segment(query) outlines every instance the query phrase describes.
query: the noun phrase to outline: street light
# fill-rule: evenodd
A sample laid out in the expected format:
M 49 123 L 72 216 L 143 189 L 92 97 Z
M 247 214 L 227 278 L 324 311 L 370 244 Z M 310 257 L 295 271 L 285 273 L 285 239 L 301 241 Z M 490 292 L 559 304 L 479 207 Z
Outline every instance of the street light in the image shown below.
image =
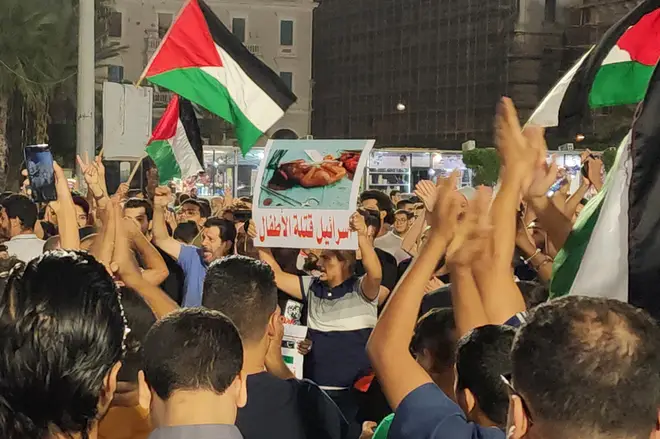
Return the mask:
M 585 138 L 586 137 L 582 134 L 577 134 L 576 137 L 576 142 L 578 142 L 578 143 L 584 140 Z
M 406 105 L 400 102 L 396 105 L 396 107 L 397 111 L 402 112 L 406 110 Z

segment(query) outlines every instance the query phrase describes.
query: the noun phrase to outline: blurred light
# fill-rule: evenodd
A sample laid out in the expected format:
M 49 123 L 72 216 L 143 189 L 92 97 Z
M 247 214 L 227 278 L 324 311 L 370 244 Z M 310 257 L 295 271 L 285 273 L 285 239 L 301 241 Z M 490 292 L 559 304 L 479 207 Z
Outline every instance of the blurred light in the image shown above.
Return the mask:
M 431 177 L 433 177 L 436 173 L 435 169 L 432 169 L 432 168 L 428 170 L 428 175 Z
M 584 140 L 585 138 L 586 137 L 582 134 L 577 134 L 576 138 L 576 142 L 580 142 Z
M 442 160 L 442 154 L 438 153 L 434 153 L 433 156 L 433 165 L 439 165 Z
M 264 158 L 264 153 L 260 151 L 258 153 L 257 151 L 257 155 L 256 153 L 258 159 L 260 160 Z
M 218 167 L 219 165 L 217 161 L 213 163 L 214 168 L 215 167 Z
M 401 112 L 405 111 L 406 107 L 406 105 L 400 102 L 400 103 L 397 104 L 396 109 L 400 112 Z

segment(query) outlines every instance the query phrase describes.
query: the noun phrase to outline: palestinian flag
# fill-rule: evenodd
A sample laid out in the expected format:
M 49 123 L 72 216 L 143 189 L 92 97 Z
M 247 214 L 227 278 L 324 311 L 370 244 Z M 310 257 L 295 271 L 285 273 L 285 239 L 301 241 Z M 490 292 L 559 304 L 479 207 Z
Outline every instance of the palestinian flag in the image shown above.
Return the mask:
M 151 82 L 170 90 L 217 115 L 233 125 L 239 145 L 244 154 L 254 145 L 261 136 L 277 122 L 297 99 L 277 74 L 249 52 L 247 48 L 225 27 L 203 0 L 189 0 L 180 12 L 142 75 Z
M 155 163 L 158 169 L 160 183 L 165 184 L 175 178 L 185 178 L 195 175 L 204 170 L 202 144 L 198 124 L 192 104 L 187 100 L 174 95 L 153 133 L 146 147 L 146 152 Z
M 631 131 L 619 148 L 618 156 L 602 190 L 584 209 L 565 245 L 556 258 L 551 288 L 552 297 L 570 294 L 612 298 L 628 302 L 647 311 L 656 318 L 660 320 L 660 296 L 655 289 L 660 283 L 660 210 L 657 203 L 660 198 L 660 69 L 656 68 L 652 75 L 647 93 L 641 105 Z
M 583 56 L 555 86 L 544 99 L 530 118 L 528 123 L 548 127 L 558 126 L 565 134 L 578 126 L 588 108 L 634 104 L 642 100 L 654 68 L 660 56 L 660 0 L 645 0 L 607 31 L 600 42 Z

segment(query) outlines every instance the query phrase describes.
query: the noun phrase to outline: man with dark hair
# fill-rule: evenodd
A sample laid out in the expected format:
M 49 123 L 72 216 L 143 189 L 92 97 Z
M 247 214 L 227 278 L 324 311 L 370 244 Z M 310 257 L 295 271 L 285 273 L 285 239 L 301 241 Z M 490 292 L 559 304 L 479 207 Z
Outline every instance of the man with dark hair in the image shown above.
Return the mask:
M 122 304 L 128 326 L 131 330 L 127 335 L 125 340 L 126 350 L 118 376 L 118 386 L 111 406 L 106 415 L 99 423 L 98 439 L 146 439 L 152 429 L 148 419 L 148 414 L 140 407 L 138 387 L 138 373 L 142 365 L 143 347 L 144 340 L 150 328 L 156 321 L 156 317 L 147 303 L 136 291 L 126 287 L 121 287 Z
M 193 221 L 198 224 L 198 226 L 202 227 L 211 214 L 209 205 L 204 203 L 200 199 L 194 198 L 189 198 L 182 202 L 179 211 L 179 222 Z
M 126 201 L 123 211 L 124 216 L 133 219 L 138 224 L 143 235 L 150 239 L 152 221 L 153 219 L 153 208 L 151 204 L 148 200 L 141 198 L 131 198 Z
M 140 198 L 131 198 L 124 204 L 123 213 L 125 217 L 133 220 L 139 227 L 140 231 L 148 241 L 152 242 L 167 266 L 168 274 L 164 281 L 160 284 L 160 288 L 168 294 L 177 304 L 181 305 L 183 298 L 184 274 L 182 269 L 172 257 L 153 243 L 152 229 L 153 217 L 153 206 L 149 200 Z M 137 253 L 138 261 L 140 266 L 144 268 L 144 261 Z
M 76 218 L 79 229 L 83 228 L 89 225 L 90 207 L 88 202 L 84 197 L 77 195 L 72 196 L 72 197 L 76 214 Z
M 120 300 L 113 281 L 103 265 L 85 253 L 61 251 L 49 252 L 41 258 L 30 262 L 24 270 L 16 270 L 10 277 L 0 300 L 0 374 L 0 437 L 5 439 L 44 438 L 60 435 L 64 437 L 93 437 L 98 423 L 110 406 L 116 388 L 127 328 L 122 315 Z
M 188 222 L 179 223 L 173 233 L 173 238 L 183 244 L 191 245 L 199 233 L 199 227 L 195 222 L 191 221 L 186 221 Z
M 15 194 L 9 196 L 3 200 L 1 204 L 2 208 L 0 212 L 0 227 L 4 235 L 10 239 L 5 242 L 9 256 L 15 256 L 22 261 L 28 262 L 42 254 L 43 248 L 45 241 L 38 238 L 34 232 L 35 224 L 37 220 L 37 208 L 34 202 L 27 197 L 22 195 Z
M 246 439 L 275 438 L 289 439 L 304 438 L 341 438 L 345 422 L 338 409 L 326 395 L 314 385 L 296 380 L 283 362 L 281 355 L 281 343 L 283 331 L 280 308 L 277 304 L 277 290 L 273 270 L 263 262 L 243 256 L 231 256 L 213 263 L 209 268 L 204 284 L 203 306 L 222 312 L 235 323 L 243 340 L 244 352 L 244 370 L 247 374 L 248 405 L 238 411 L 237 426 Z
M 509 355 L 515 334 L 515 330 L 509 326 L 487 325 L 474 329 L 459 340 L 456 352 L 456 371 L 457 377 L 455 390 L 456 400 L 463 410 L 468 419 L 483 427 L 496 427 L 505 430 L 508 401 L 507 389 L 500 377 L 511 372 L 511 363 Z
M 414 214 L 415 210 L 415 203 L 410 199 L 406 199 L 399 201 L 396 205 L 396 210 L 404 210 Z
M 410 228 L 411 224 L 411 220 L 414 219 L 414 214 L 406 210 L 400 209 L 395 212 L 394 217 L 394 222 L 393 233 L 397 236 L 403 239 L 407 233 Z
M 401 238 L 388 229 L 387 225 L 392 224 L 394 219 L 393 215 L 394 211 L 392 202 L 384 193 L 376 190 L 370 190 L 363 192 L 360 196 L 360 203 L 363 208 L 372 211 L 378 211 L 380 219 L 380 230 L 374 241 L 374 246 L 389 253 L 396 258 L 398 264 L 405 259 L 409 258 L 409 255 L 401 248 L 402 238 Z
M 202 236 L 202 244 L 201 248 L 182 244 L 170 236 L 167 230 L 165 219 L 165 212 L 171 196 L 171 191 L 166 185 L 156 188 L 154 200 L 153 238 L 154 244 L 176 260 L 183 270 L 185 278 L 183 306 L 200 306 L 202 302 L 203 284 L 208 264 L 233 253 L 236 236 L 236 228 L 232 222 L 224 219 L 212 217 L 205 221 Z M 189 205 L 189 199 L 183 205 Z
M 401 191 L 397 190 L 391 190 L 389 196 L 391 201 L 394 206 L 396 206 L 401 200 Z
M 242 370 L 244 354 L 240 335 L 232 321 L 220 312 L 199 308 L 190 308 L 174 311 L 156 323 L 149 331 L 143 344 L 144 364 L 144 375 L 140 377 L 140 392 L 150 395 L 150 417 L 155 430 L 149 437 L 153 439 L 185 438 L 196 439 L 211 438 L 241 439 L 241 434 L 234 425 L 238 409 L 246 405 L 247 399 L 245 374 Z
M 542 439 L 561 438 L 622 439 L 645 439 L 658 437 L 660 419 L 660 330 L 656 321 L 643 311 L 622 302 L 607 299 L 571 296 L 549 302 L 534 309 L 516 336 L 511 353 L 512 375 L 502 378 L 510 387 L 508 430 L 509 438 L 516 439 L 531 437 Z
M 380 262 L 382 271 L 382 276 L 379 297 L 379 306 L 381 306 L 386 302 L 387 298 L 396 285 L 398 279 L 396 259 L 389 253 L 379 248 L 373 247 L 376 253 Z M 359 209 L 358 212 L 364 217 L 368 230 L 367 235 L 372 245 L 374 245 L 374 241 L 380 230 L 380 224 L 378 211 L 372 211 L 364 209 Z M 358 251 L 356 257 L 355 274 L 359 276 L 366 274 L 362 261 L 360 252 Z

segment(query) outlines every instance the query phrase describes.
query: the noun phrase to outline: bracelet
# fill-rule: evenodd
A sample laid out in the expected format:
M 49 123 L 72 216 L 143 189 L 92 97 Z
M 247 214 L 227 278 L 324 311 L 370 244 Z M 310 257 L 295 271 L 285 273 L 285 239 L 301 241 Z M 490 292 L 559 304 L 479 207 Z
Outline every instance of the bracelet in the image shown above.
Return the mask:
M 528 259 L 524 260 L 524 262 L 526 265 L 529 264 L 532 259 L 537 256 L 541 253 L 541 250 L 537 248 L 534 254 L 530 257 Z
M 536 267 L 535 268 L 536 271 L 540 270 L 545 264 L 549 263 L 553 263 L 554 261 L 551 257 L 547 256 L 546 255 L 546 259 L 540 264 Z

